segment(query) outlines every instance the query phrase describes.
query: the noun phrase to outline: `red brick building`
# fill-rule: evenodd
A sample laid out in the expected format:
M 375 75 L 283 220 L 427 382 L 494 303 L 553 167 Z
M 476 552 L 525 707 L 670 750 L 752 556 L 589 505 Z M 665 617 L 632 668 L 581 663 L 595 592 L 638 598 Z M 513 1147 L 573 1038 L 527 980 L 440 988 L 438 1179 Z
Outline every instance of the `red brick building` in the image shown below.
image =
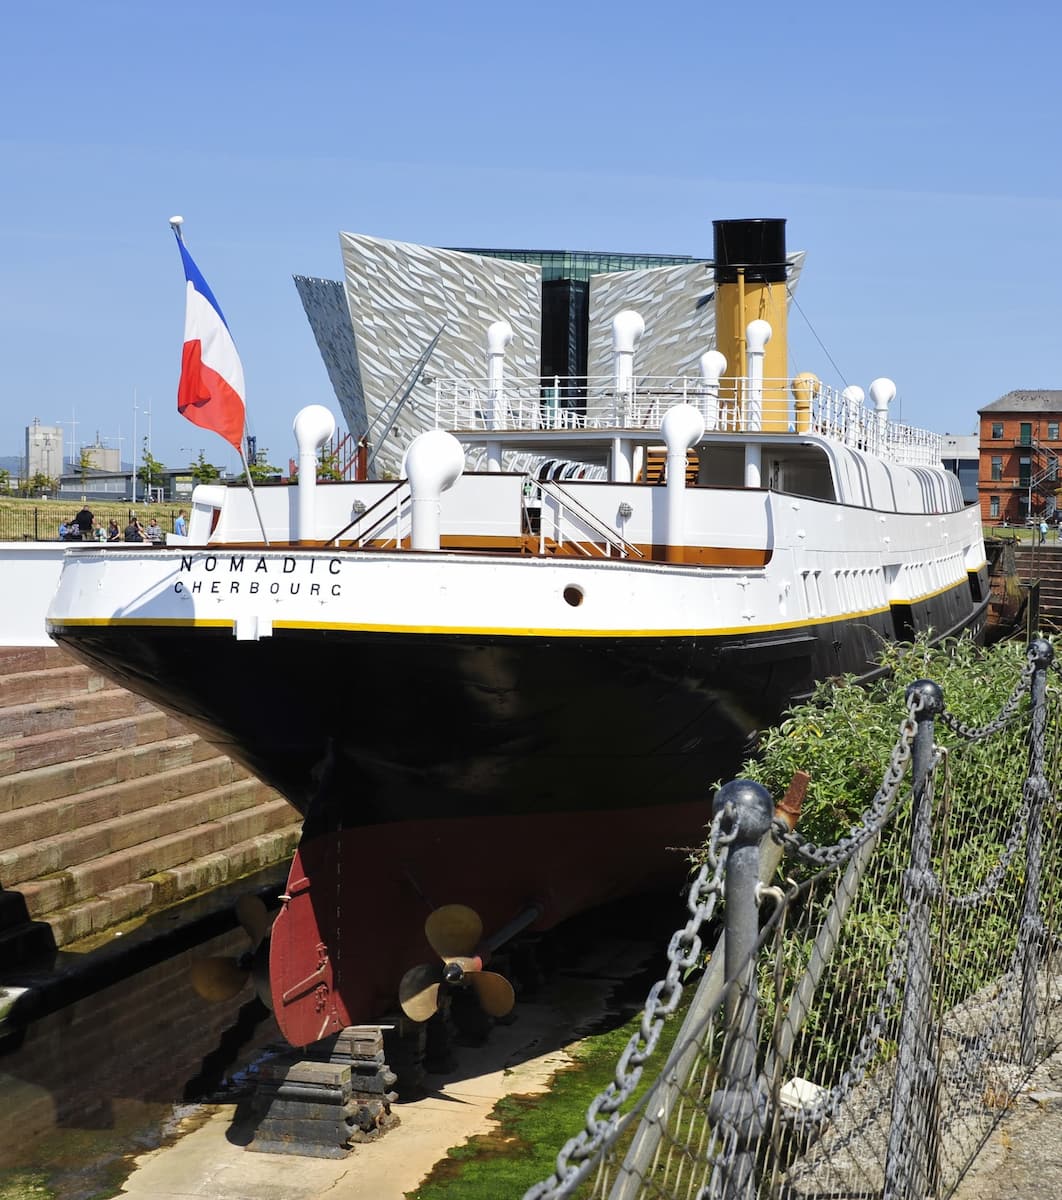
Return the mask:
M 1054 518 L 1058 505 L 1057 493 L 1062 487 L 1062 472 L 1059 461 L 1062 456 L 1062 390 L 1038 390 L 1034 391 L 1013 391 L 979 410 L 979 459 L 978 492 L 983 522 L 1024 524 L 1027 519 Z

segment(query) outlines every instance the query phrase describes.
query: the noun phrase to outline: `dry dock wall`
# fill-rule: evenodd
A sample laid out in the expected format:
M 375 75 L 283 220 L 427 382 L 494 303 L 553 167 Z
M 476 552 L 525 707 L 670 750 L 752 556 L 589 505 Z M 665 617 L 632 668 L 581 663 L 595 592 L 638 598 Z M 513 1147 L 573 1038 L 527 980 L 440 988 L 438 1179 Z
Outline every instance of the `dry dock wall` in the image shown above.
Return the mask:
M 300 815 L 277 793 L 156 708 L 72 660 L 59 647 L 0 648 L 0 964 L 10 966 L 31 954 L 43 931 L 59 948 L 98 936 L 136 918 L 291 857 L 299 837 Z

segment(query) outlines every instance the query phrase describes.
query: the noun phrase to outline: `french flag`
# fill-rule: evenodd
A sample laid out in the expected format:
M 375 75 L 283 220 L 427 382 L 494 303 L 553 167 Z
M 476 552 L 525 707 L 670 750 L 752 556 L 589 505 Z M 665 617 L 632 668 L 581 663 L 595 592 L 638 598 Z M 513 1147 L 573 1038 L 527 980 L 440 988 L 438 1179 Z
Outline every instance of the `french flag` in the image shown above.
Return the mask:
M 198 426 L 218 433 L 242 455 L 242 441 L 245 424 L 244 379 L 241 361 L 219 305 L 183 242 L 180 229 L 181 219 L 173 218 L 170 222 L 175 234 L 183 263 L 186 280 L 186 308 L 184 342 L 177 405 L 179 413 Z

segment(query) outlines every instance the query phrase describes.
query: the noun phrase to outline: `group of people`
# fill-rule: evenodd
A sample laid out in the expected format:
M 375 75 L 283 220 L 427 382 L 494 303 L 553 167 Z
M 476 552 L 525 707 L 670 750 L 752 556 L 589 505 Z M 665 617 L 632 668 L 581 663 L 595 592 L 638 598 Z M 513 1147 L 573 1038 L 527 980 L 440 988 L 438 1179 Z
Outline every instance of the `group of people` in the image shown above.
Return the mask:
M 115 518 L 109 520 L 106 530 L 96 525 L 94 514 L 86 505 L 69 521 L 63 521 L 59 527 L 60 540 L 96 540 L 108 542 L 143 542 L 161 544 L 165 541 L 165 534 L 153 515 L 145 527 L 134 513 L 123 531 Z M 180 511 L 174 523 L 174 533 L 183 537 L 187 532 L 187 522 L 184 510 Z

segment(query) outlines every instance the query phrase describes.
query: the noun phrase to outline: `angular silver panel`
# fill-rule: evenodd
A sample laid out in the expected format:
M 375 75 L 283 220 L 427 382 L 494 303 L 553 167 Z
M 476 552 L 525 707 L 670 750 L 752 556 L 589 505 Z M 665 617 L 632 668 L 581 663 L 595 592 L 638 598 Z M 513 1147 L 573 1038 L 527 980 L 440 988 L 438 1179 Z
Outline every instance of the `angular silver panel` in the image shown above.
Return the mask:
M 339 281 L 299 276 L 295 276 L 294 281 L 349 431 L 357 440 L 366 432 L 368 423 L 356 341 L 343 285 Z
M 711 264 L 694 263 L 596 275 L 590 278 L 588 368 L 589 376 L 607 377 L 613 373 L 612 320 L 619 311 L 629 308 L 639 313 L 645 322 L 645 332 L 636 345 L 634 360 L 636 377 L 698 376 L 700 355 L 715 346 L 714 281 Z M 794 291 L 806 255 L 803 251 L 788 255 L 790 266 L 789 291 Z
M 435 424 L 436 379 L 487 380 L 485 334 L 492 322 L 505 318 L 515 334 L 506 354 L 506 375 L 527 379 L 538 377 L 541 348 L 541 270 L 537 266 L 342 232 L 340 236 L 346 290 L 369 429 L 370 454 L 377 449 L 376 472 L 385 477 L 399 474 L 402 457 L 412 438 Z M 439 341 L 407 399 L 395 413 L 409 376 L 440 330 Z

